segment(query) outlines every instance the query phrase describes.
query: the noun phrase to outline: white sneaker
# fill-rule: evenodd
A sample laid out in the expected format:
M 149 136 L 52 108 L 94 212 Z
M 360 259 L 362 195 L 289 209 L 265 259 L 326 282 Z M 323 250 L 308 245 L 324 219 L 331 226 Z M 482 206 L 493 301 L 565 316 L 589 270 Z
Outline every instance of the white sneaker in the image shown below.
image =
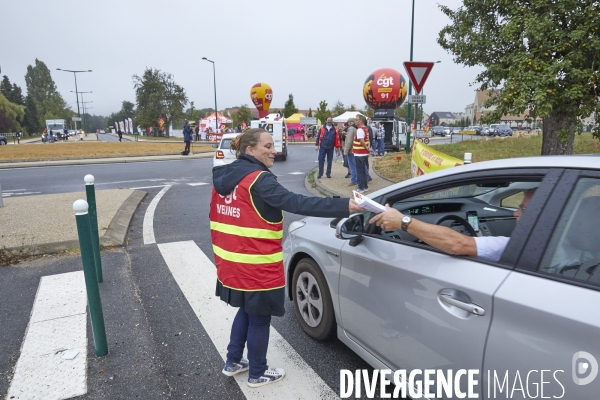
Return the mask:
M 285 370 L 281 368 L 270 368 L 265 371 L 261 377 L 257 378 L 248 378 L 247 385 L 254 388 L 266 385 L 272 383 L 277 382 L 283 379 L 285 375 Z

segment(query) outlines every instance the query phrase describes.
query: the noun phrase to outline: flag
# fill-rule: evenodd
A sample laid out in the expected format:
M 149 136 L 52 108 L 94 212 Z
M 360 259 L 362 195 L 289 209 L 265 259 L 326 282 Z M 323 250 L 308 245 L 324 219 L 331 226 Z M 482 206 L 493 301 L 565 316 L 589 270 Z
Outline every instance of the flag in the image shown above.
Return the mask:
M 463 165 L 463 161 L 436 150 L 422 143 L 418 140 L 415 140 L 412 148 L 411 159 L 411 169 L 412 177 L 418 176 L 448 168 Z
M 411 134 L 414 130 L 415 126 L 415 120 L 413 119 L 411 123 L 410 130 Z
M 431 118 L 429 118 L 426 123 L 424 127 L 424 132 L 427 133 L 429 131 L 430 123 Z
M 245 131 L 247 129 L 247 125 L 245 121 L 242 121 L 242 126 L 241 124 L 242 131 Z

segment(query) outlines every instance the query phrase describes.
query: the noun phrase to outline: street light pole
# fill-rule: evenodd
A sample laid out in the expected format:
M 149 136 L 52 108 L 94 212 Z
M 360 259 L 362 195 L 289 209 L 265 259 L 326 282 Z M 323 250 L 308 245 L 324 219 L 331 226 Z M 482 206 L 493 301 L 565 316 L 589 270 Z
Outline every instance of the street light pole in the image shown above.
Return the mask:
M 217 133 L 218 129 L 218 115 L 217 102 L 216 81 L 215 63 L 205 57 L 201 58 L 211 63 L 212 63 L 213 67 L 214 89 L 215 103 L 215 124 L 216 130 L 215 128 L 215 133 Z
M 409 101 L 408 108 L 408 128 L 407 139 L 405 149 L 406 153 L 410 153 L 410 145 L 411 133 L 410 129 L 411 125 L 411 104 Z M 412 10 L 411 29 L 411 33 L 410 56 L 410 61 L 413 62 L 413 48 L 414 26 L 414 7 L 415 1 L 413 0 L 412 3 Z M 408 95 L 411 96 L 412 94 L 412 82 L 409 78 L 409 90 Z
M 75 80 L 75 84 L 77 101 L 78 113 L 78 117 L 81 117 L 80 113 L 78 96 L 77 86 L 76 73 L 88 72 L 92 72 L 92 70 L 76 70 L 78 71 L 72 70 L 68 70 L 57 68 L 57 70 L 66 72 L 70 72 L 74 73 Z

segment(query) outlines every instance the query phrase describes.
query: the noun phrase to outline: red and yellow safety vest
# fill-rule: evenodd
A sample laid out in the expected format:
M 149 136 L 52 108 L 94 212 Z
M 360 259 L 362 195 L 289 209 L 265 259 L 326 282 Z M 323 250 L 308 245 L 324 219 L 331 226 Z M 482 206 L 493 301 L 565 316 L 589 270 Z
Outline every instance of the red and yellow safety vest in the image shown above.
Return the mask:
M 261 173 L 269 173 L 264 171 L 255 171 L 243 178 L 229 195 L 225 196 L 219 195 L 213 187 L 210 208 L 210 225 L 212 242 L 218 277 L 223 286 L 233 289 L 245 291 L 256 291 L 276 289 L 285 286 L 282 245 L 283 229 L 283 212 L 279 222 L 273 223 L 264 219 L 255 208 L 251 193 L 251 189 Z
M 354 155 L 366 154 L 367 156 L 369 153 L 369 151 L 367 147 L 363 146 L 358 138 L 358 132 L 354 134 L 353 146 L 352 151 Z M 364 126 L 356 129 L 362 129 L 364 133 L 364 139 L 365 145 L 369 145 L 369 134 L 367 129 Z

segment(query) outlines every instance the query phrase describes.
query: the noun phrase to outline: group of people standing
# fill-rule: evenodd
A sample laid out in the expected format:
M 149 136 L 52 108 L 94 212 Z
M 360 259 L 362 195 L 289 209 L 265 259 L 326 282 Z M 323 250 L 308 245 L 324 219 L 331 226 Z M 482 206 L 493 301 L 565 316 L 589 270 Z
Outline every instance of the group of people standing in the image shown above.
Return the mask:
M 322 126 L 316 135 L 315 149 L 319 151 L 318 160 L 319 168 L 317 178 L 322 178 L 325 167 L 325 161 L 327 157 L 327 166 L 325 173 L 327 178 L 331 178 L 331 172 L 334 149 L 338 154 L 341 150 L 344 160 L 344 166 L 348 168 L 348 172 L 345 178 L 350 178 L 351 182 L 347 186 L 351 187 L 356 186 L 359 193 L 368 192 L 368 182 L 372 180 L 369 171 L 369 162 L 368 158 L 369 154 L 381 156 L 385 154 L 384 144 L 385 132 L 384 126 L 377 122 L 371 127 L 367 125 L 367 120 L 365 116 L 357 114 L 356 118 L 349 118 L 341 131 L 333 124 L 331 116 L 327 118 L 326 124 Z

